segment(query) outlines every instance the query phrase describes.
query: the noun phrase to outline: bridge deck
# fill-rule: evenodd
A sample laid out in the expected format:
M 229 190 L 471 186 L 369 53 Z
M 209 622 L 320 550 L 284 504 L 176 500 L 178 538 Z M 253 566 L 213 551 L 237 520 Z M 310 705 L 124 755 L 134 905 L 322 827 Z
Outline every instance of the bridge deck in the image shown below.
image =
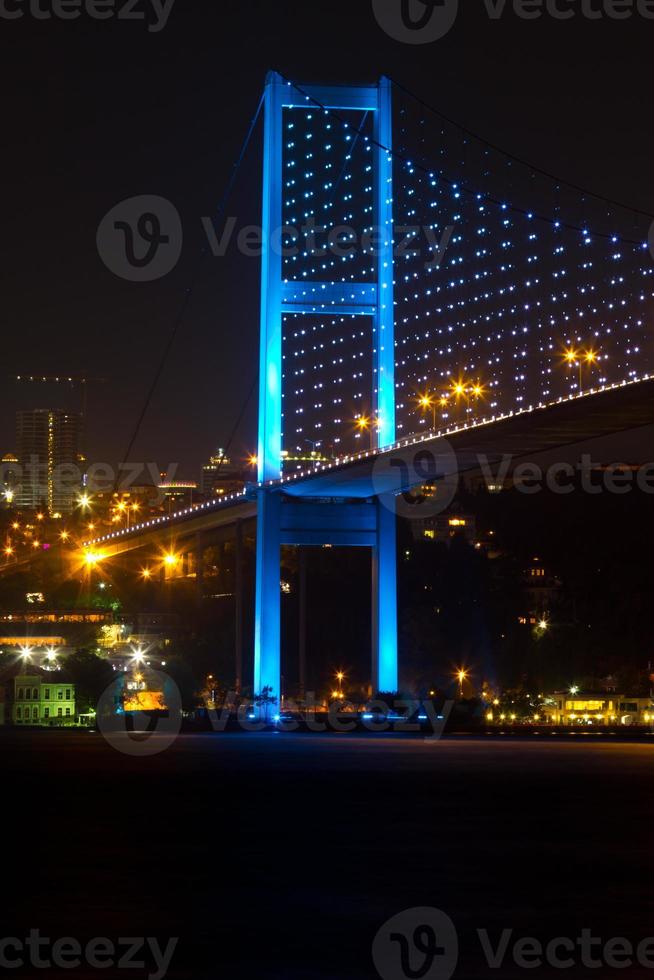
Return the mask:
M 425 479 L 423 452 L 433 471 L 429 476 L 441 477 L 478 470 L 483 456 L 492 464 L 506 454 L 518 459 L 616 433 L 654 424 L 654 379 L 646 379 L 587 393 L 562 401 L 442 433 L 430 433 L 409 437 L 382 451 L 370 451 L 264 484 L 268 491 L 280 490 L 293 497 L 363 499 L 389 492 L 398 492 Z M 164 545 L 167 539 L 186 538 L 198 533 L 256 518 L 255 485 L 247 494 L 237 494 L 223 502 L 205 504 L 125 530 L 110 534 L 87 543 L 108 556 L 153 544 Z

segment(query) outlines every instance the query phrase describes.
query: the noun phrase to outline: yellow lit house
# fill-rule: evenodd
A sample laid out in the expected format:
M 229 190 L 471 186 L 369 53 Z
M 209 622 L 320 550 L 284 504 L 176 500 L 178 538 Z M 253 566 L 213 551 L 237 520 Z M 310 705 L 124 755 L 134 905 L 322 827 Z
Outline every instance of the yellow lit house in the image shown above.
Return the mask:
M 543 710 L 552 724 L 563 725 L 583 725 L 602 724 L 643 725 L 654 723 L 654 703 L 650 697 L 634 696 L 616 693 L 573 691 L 557 692 L 546 699 L 546 705 Z

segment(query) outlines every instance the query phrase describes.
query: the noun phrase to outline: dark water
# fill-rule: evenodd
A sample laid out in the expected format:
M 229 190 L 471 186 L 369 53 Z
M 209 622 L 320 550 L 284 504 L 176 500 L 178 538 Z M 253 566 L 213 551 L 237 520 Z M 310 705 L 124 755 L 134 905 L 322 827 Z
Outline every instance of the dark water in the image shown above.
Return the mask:
M 0 741 L 3 770 L 5 936 L 26 937 L 32 927 L 51 939 L 72 936 L 84 945 L 92 937 L 156 937 L 164 948 L 169 937 L 179 937 L 168 977 L 378 977 L 371 954 L 372 940 L 386 920 L 404 910 L 427 905 L 448 913 L 458 933 L 460 956 L 456 977 L 653 975 L 646 966 L 585 968 L 577 946 L 570 969 L 524 969 L 514 965 L 511 948 L 519 937 L 576 939 L 586 927 L 603 942 L 626 936 L 634 945 L 654 933 L 652 827 L 654 748 L 644 744 L 584 743 L 526 740 L 444 740 L 437 743 L 383 736 L 375 737 L 228 734 L 182 736 L 163 753 L 149 757 L 121 754 L 96 734 L 3 732 Z M 10 971 L 12 976 L 145 977 L 156 972 L 151 955 L 142 968 L 44 970 L 30 966 Z M 485 928 L 494 947 L 505 929 L 514 930 L 502 968 L 488 969 L 476 930 Z M 450 976 L 436 958 L 427 978 Z

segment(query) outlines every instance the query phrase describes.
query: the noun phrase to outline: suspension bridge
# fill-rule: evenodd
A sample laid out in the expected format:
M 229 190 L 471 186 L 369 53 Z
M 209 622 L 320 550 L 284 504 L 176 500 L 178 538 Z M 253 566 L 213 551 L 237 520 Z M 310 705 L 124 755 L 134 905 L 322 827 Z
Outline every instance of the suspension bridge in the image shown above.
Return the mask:
M 280 549 L 285 545 L 363 547 L 372 551 L 372 689 L 390 691 L 398 689 L 397 620 L 396 497 L 429 480 L 438 483 L 509 455 L 515 458 L 654 423 L 652 316 L 654 312 L 654 270 L 639 212 L 562 182 L 475 138 L 386 78 L 367 86 L 299 84 L 271 71 L 264 90 L 261 292 L 257 479 L 240 492 L 102 535 L 84 544 L 99 559 L 148 555 L 174 547 L 182 576 L 191 568 L 199 581 L 208 542 L 234 540 L 237 558 L 244 528 L 256 529 L 254 690 L 280 693 L 281 654 Z M 284 453 L 308 443 L 330 449 L 330 458 L 295 471 L 284 466 Z

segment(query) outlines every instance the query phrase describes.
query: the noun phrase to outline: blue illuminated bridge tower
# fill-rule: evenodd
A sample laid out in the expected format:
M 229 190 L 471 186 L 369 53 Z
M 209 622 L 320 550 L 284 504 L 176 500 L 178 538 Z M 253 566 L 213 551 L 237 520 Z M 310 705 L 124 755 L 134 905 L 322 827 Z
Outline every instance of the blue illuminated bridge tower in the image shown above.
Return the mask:
M 383 77 L 378 85 L 357 87 L 293 85 L 272 71 L 266 80 L 263 179 L 263 249 L 261 282 L 260 371 L 258 440 L 258 481 L 255 632 L 254 691 L 258 693 L 268 686 L 275 697 L 280 697 L 280 550 L 282 545 L 311 546 L 331 545 L 369 547 L 372 552 L 372 690 L 396 691 L 398 680 L 397 649 L 396 540 L 395 512 L 388 502 L 373 497 L 345 506 L 344 497 L 303 499 L 299 485 L 296 496 L 270 484 L 281 476 L 283 412 L 282 344 L 285 316 L 328 312 L 365 318 L 370 327 L 372 446 L 377 449 L 395 442 L 395 396 L 394 363 L 392 134 L 391 83 Z M 366 225 L 375 228 L 374 277 L 365 281 L 309 281 L 304 277 L 292 278 L 283 264 L 281 242 L 283 223 L 284 166 L 285 162 L 284 118 L 289 110 L 337 114 L 354 110 L 373 120 L 367 162 L 373 172 L 372 214 L 366 215 Z

